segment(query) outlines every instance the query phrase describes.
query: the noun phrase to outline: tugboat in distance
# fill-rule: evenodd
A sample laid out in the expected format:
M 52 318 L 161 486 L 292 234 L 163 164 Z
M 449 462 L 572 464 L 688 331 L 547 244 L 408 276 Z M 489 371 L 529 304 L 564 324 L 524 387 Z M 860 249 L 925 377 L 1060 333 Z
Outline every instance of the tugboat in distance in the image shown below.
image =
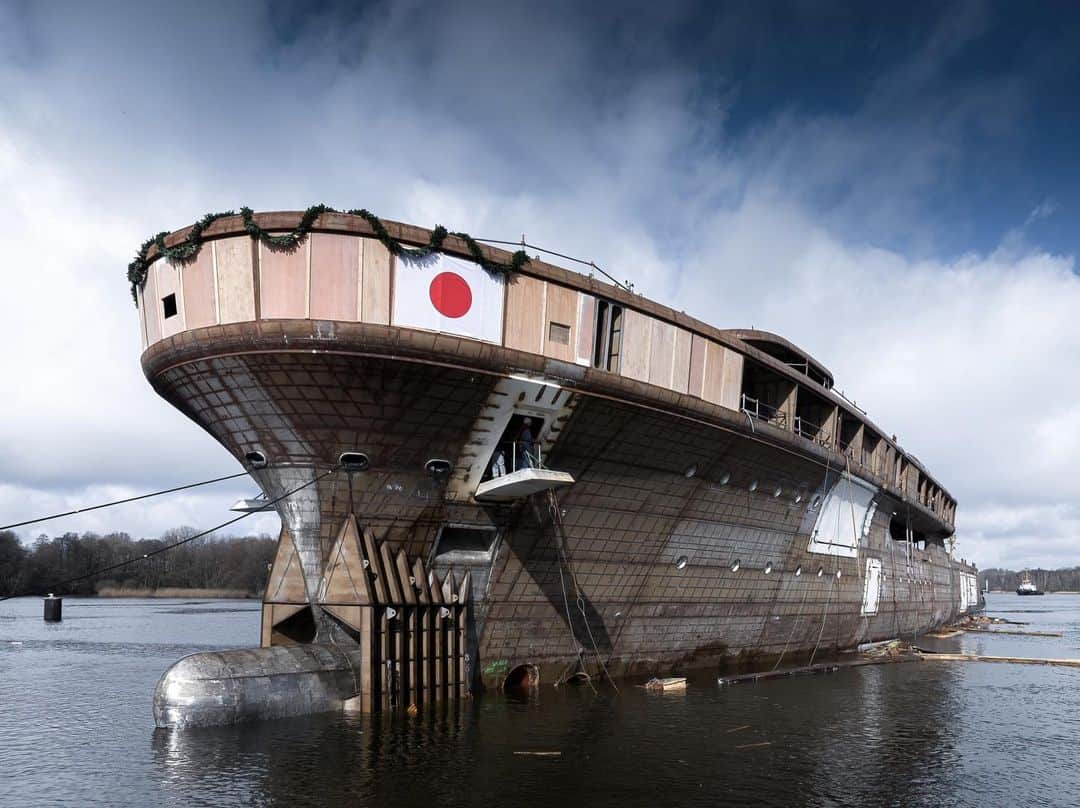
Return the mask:
M 1039 590 L 1035 584 L 1031 580 L 1030 574 L 1025 571 L 1021 582 L 1015 591 L 1019 595 L 1044 595 L 1045 593 Z

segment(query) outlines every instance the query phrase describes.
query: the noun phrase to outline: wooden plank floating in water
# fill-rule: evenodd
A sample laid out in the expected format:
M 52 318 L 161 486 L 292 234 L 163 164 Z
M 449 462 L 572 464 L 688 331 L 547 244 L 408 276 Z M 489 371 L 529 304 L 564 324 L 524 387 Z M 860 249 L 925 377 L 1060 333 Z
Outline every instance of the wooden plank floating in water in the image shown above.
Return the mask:
M 687 681 L 685 677 L 670 677 L 661 679 L 655 678 L 648 681 L 644 687 L 649 690 L 657 691 L 678 690 L 682 690 L 686 688 Z
M 1063 633 L 1053 632 L 1030 631 L 966 627 L 962 631 L 978 633 L 1024 636 L 1046 637 L 1061 638 Z
M 512 753 L 516 756 L 549 757 L 561 757 L 561 751 L 515 751 Z
M 831 673 L 843 668 L 849 668 L 897 662 L 908 662 L 915 661 L 919 658 L 913 655 L 897 656 L 882 655 L 877 657 L 816 664 L 811 666 L 779 669 L 771 671 L 744 674 L 727 677 L 718 677 L 717 684 L 726 685 L 747 682 L 754 682 L 803 675 L 811 675 L 823 673 Z
M 920 658 L 924 660 L 953 661 L 971 661 L 1016 664 L 1039 665 L 1074 667 L 1080 668 L 1080 659 L 1026 658 L 1022 657 L 989 656 L 981 655 L 923 652 Z

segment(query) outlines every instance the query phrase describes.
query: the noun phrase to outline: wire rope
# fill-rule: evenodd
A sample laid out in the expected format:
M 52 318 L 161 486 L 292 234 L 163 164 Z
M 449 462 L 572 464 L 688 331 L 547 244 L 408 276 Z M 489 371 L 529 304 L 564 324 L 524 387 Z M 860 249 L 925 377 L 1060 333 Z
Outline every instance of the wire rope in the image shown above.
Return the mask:
M 65 512 L 0 526 L 0 530 L 5 530 L 52 520 L 63 517 L 92 511 L 163 495 L 240 477 L 247 476 L 248 472 L 243 472 L 219 477 L 203 481 L 126 498 L 83 508 L 79 508 Z
M 45 588 L 52 592 L 70 584 L 100 575 L 107 572 L 156 556 L 238 522 L 252 515 L 255 511 L 249 511 L 189 537 L 156 549 L 92 571 L 84 574 L 56 582 Z M 268 507 L 320 481 L 337 470 L 336 466 L 305 483 L 267 502 Z M 28 590 L 22 592 L 0 597 L 0 602 L 19 597 L 23 597 L 39 594 L 39 590 Z

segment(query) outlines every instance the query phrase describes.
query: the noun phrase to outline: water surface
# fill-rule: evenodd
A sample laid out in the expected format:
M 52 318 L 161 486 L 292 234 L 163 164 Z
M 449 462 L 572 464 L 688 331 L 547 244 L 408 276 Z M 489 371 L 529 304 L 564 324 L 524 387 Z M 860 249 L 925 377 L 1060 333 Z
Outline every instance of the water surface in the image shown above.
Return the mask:
M 617 695 L 611 689 L 543 688 L 528 699 L 486 695 L 449 710 L 381 720 L 357 715 L 329 715 L 213 730 L 156 731 L 150 704 L 156 679 L 174 660 L 187 653 L 255 644 L 259 629 L 258 603 L 246 601 L 102 600 L 68 598 L 62 624 L 44 624 L 39 599 L 0 602 L 0 804 L 13 806 L 290 805 L 484 806 L 787 805 L 985 806 L 1010 804 L 1018 798 L 1046 805 L 1076 805 L 1080 791 L 1080 669 L 967 663 L 914 663 L 842 670 L 833 674 L 721 687 L 708 674 L 694 677 L 685 694 L 653 694 L 625 684 Z M 1060 639 L 967 634 L 954 640 L 918 642 L 944 650 L 1033 657 L 1080 657 L 1080 595 L 1028 597 L 989 595 L 989 612 L 1065 635 Z M 559 751 L 559 757 L 518 756 L 520 751 Z

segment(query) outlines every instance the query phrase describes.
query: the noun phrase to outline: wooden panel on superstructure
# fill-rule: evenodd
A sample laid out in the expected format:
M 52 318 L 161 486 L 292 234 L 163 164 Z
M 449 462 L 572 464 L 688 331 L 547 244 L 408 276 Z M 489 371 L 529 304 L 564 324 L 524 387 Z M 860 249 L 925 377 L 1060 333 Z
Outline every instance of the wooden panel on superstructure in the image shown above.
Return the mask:
M 620 369 L 621 375 L 643 382 L 649 382 L 649 370 L 650 350 L 653 319 L 632 309 L 623 309 L 623 332 L 620 356 Z
M 544 355 L 569 362 L 575 362 L 576 328 L 578 309 L 578 291 L 548 282 L 546 292 L 546 315 L 543 325 Z M 564 330 L 568 330 L 565 342 L 557 341 Z
M 255 320 L 253 264 L 252 259 L 252 240 L 246 236 L 232 238 L 227 238 L 212 242 L 216 271 L 217 293 L 219 319 L 221 324 Z
M 311 237 L 310 249 L 311 253 L 310 300 L 309 315 L 311 319 L 358 321 L 360 301 L 359 283 L 362 240 L 354 237 L 332 234 L 314 233 Z
M 157 295 L 156 273 L 149 270 L 142 294 L 142 309 L 145 325 L 147 344 L 151 345 L 157 342 L 162 338 L 160 317 L 161 307 L 161 302 Z
M 541 353 L 544 340 L 544 322 L 545 282 L 525 275 L 518 275 L 507 284 L 507 290 L 504 344 L 508 347 L 533 353 Z
M 670 387 L 680 393 L 688 393 L 690 371 L 692 334 L 684 329 L 677 328 L 673 357 L 671 383 Z
M 360 316 L 363 322 L 388 325 L 390 321 L 392 282 L 391 256 L 386 247 L 380 242 L 374 239 L 364 239 L 362 249 L 362 265 L 361 280 L 362 288 Z
M 216 293 L 214 280 L 213 251 L 204 247 L 193 261 L 183 267 L 183 305 L 186 329 L 193 329 L 217 324 L 217 316 Z
M 157 275 L 157 298 L 156 303 L 161 316 L 162 337 L 168 337 L 181 332 L 185 330 L 185 321 L 182 288 L 181 268 L 172 266 L 165 260 L 157 260 L 150 269 Z M 163 306 L 165 299 L 172 295 L 176 313 L 170 317 L 166 317 Z
M 677 328 L 672 324 L 653 319 L 651 326 L 651 333 L 648 368 L 648 381 L 652 384 L 669 389 L 672 385 L 672 372 Z
M 261 316 L 268 319 L 277 318 L 306 318 L 308 306 L 308 265 L 310 238 L 296 249 L 290 252 L 269 249 L 265 244 L 259 243 L 259 273 Z
M 576 363 L 587 366 L 592 364 L 595 344 L 596 314 L 596 299 L 592 296 L 579 291 L 578 296 L 578 304 L 576 350 Z
M 689 395 L 705 399 L 704 393 L 706 358 L 709 343 L 707 339 L 694 333 L 691 337 L 691 346 L 688 391 Z
M 722 378 L 722 390 L 719 405 L 738 411 L 741 407 L 740 401 L 744 361 L 743 355 L 724 346 L 723 351 L 724 356 Z

